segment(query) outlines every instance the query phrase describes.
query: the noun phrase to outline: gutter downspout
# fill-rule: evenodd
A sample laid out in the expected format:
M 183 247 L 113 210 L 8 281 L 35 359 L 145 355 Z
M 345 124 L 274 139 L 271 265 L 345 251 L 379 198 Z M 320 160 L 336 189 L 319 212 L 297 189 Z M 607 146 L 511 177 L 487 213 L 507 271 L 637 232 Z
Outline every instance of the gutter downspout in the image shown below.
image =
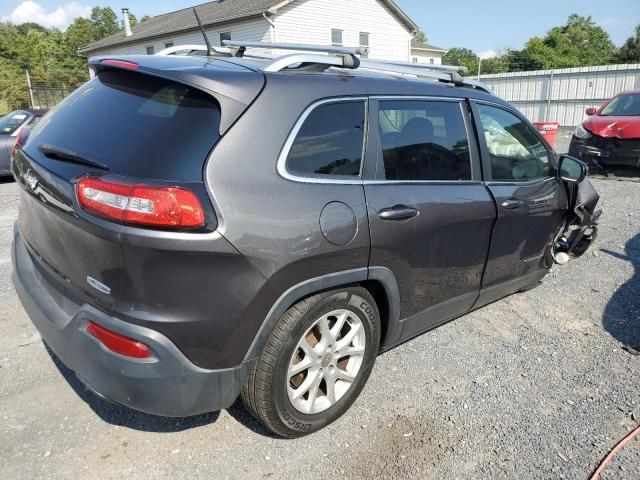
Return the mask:
M 277 42 L 276 41 L 276 25 L 274 21 L 270 18 L 269 17 L 266 12 L 263 12 L 263 16 L 266 21 L 270 24 L 270 41 L 273 43 Z

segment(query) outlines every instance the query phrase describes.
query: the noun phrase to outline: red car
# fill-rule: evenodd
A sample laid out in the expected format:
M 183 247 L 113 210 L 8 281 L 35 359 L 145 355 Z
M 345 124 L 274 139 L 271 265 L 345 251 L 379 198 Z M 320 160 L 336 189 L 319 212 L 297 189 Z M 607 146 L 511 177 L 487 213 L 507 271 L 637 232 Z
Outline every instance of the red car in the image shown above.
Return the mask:
M 589 117 L 575 130 L 570 146 L 569 155 L 581 159 L 590 165 L 594 165 L 604 169 L 610 165 L 635 167 L 640 168 L 640 89 L 621 93 L 599 108 L 590 108 L 585 111 Z

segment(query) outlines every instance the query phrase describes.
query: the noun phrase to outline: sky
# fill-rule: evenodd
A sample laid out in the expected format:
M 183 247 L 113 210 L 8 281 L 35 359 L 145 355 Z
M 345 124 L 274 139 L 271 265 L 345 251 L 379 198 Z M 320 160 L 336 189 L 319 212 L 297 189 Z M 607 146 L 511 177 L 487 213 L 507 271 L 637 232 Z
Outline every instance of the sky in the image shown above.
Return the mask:
M 563 24 L 572 12 L 591 17 L 608 32 L 616 45 L 621 45 L 633 32 L 634 27 L 640 22 L 640 0 L 616 0 L 612 2 L 603 0 L 486 0 L 482 2 L 475 0 L 456 0 L 452 2 L 437 0 L 395 0 L 399 5 L 427 34 L 428 42 L 444 48 L 461 47 L 469 48 L 484 57 L 490 57 L 496 52 L 509 48 L 520 49 L 529 38 L 535 35 L 542 36 L 551 28 Z M 76 16 L 88 16 L 93 6 L 111 6 L 119 15 L 121 7 L 128 7 L 139 18 L 145 15 L 155 15 L 191 6 L 205 0 L 76 0 L 69 2 L 62 0 L 0 0 L 0 20 L 16 23 L 31 21 L 64 29 Z

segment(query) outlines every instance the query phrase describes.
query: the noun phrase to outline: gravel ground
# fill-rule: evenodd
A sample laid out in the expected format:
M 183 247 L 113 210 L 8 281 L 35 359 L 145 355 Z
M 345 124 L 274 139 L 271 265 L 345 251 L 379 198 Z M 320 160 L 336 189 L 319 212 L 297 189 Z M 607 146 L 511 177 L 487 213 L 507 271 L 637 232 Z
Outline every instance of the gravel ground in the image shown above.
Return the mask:
M 13 183 L 0 184 L 0 401 L 0 472 L 3 478 L 177 478 L 322 478 L 555 479 L 586 479 L 608 451 L 640 421 L 640 359 L 622 347 L 640 348 L 640 184 L 633 180 L 595 180 L 605 211 L 597 246 L 583 258 L 553 271 L 539 288 L 513 296 L 465 316 L 381 356 L 361 397 L 345 416 L 325 430 L 297 441 L 272 438 L 236 404 L 230 410 L 187 419 L 167 419 L 149 416 L 103 402 L 84 390 L 66 369 L 53 361 L 19 304 L 10 282 L 10 233 L 16 213 L 16 187 Z M 634 441 L 614 459 L 603 479 L 640 479 L 640 442 Z

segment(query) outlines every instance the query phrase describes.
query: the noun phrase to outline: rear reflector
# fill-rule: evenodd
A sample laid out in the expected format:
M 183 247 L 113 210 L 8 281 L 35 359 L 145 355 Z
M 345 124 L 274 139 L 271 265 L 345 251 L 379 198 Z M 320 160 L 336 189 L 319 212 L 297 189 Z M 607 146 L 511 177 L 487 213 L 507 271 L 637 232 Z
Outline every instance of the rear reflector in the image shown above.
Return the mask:
M 121 183 L 104 180 L 99 177 L 85 177 L 78 181 L 76 188 L 76 192 L 79 203 L 85 211 L 107 219 L 127 224 L 132 224 L 171 228 L 194 228 L 204 226 L 205 215 L 201 205 L 196 195 L 192 192 L 183 188 Z
M 95 323 L 91 322 L 86 326 L 86 331 L 101 342 L 105 347 L 114 352 L 126 356 L 136 358 L 147 358 L 151 357 L 151 353 L 148 347 L 139 341 L 126 337 L 105 328 Z
M 100 61 L 101 64 L 114 66 L 131 70 L 137 70 L 138 68 L 138 64 L 129 61 L 112 59 L 105 59 Z

